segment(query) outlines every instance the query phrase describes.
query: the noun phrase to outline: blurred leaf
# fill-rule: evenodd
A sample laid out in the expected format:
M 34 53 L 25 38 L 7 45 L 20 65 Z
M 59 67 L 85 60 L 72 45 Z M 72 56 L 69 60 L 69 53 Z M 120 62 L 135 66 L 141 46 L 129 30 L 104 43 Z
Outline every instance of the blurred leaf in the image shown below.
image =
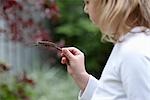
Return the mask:
M 72 37 L 75 36 L 80 35 L 80 30 L 76 28 L 75 27 L 75 26 L 67 24 L 62 26 L 61 26 L 55 29 L 58 29 L 55 31 L 59 34 L 62 34 L 68 36 L 68 37 Z
M 0 100 L 77 100 L 78 92 L 79 90 L 70 76 L 65 73 L 62 69 L 56 69 L 42 68 L 38 67 L 34 70 L 29 70 L 27 73 L 27 77 L 34 80 L 36 84 L 34 86 L 30 86 L 30 85 L 26 83 L 18 82 L 18 80 L 16 80 L 16 75 L 14 77 L 14 75 L 7 74 L 3 75 L 3 79 L 1 76 L 0 79 Z M 22 77 L 19 75 L 17 75 L 18 77 Z M 2 80 L 5 78 L 7 80 Z M 56 94 L 60 94 L 58 95 L 56 97 Z M 14 81 L 9 81 L 9 80 L 13 80 Z
M 98 29 L 89 21 L 90 20 L 85 18 L 83 19 L 84 18 L 78 20 L 78 26 L 80 29 L 85 30 L 90 33 L 97 33 L 98 31 Z

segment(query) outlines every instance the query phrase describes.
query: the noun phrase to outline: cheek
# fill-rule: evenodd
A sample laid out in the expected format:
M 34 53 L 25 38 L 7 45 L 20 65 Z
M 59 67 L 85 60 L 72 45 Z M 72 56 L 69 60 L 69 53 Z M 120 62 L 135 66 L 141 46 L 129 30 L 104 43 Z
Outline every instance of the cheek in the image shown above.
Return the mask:
M 88 6 L 88 13 L 91 21 L 97 26 L 97 25 L 99 21 L 98 22 L 99 19 L 97 11 L 93 2 L 91 2 Z
M 97 26 L 99 21 L 99 19 L 96 13 L 94 12 L 96 11 L 91 11 L 90 16 L 91 21 Z

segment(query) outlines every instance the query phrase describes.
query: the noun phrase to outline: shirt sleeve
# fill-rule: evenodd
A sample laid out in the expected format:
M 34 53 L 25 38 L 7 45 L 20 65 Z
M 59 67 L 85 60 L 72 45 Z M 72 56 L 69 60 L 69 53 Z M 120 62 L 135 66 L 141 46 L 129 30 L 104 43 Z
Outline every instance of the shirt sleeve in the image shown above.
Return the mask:
M 95 90 L 98 85 L 98 81 L 95 77 L 94 78 L 91 74 L 87 85 L 84 91 L 82 92 L 81 90 L 79 93 L 78 100 L 91 100 L 92 98 L 92 96 Z
M 120 71 L 121 81 L 122 81 L 124 90 L 128 99 L 126 100 L 150 100 L 150 57 L 145 56 L 141 54 L 137 54 L 131 53 L 133 54 L 128 54 L 125 56 L 124 57 L 121 63 L 120 67 Z

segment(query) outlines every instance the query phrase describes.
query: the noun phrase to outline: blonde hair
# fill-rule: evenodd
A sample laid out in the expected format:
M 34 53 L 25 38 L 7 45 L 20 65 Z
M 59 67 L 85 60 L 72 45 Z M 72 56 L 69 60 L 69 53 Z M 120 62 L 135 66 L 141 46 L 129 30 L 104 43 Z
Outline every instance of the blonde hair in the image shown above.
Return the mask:
M 150 0 L 95 0 L 95 9 L 96 13 L 99 18 L 99 24 L 98 22 L 99 27 L 103 33 L 102 36 L 102 40 L 104 40 L 115 43 L 120 39 L 118 38 L 122 36 L 126 33 L 131 29 L 136 26 L 143 26 L 149 28 L 150 28 Z

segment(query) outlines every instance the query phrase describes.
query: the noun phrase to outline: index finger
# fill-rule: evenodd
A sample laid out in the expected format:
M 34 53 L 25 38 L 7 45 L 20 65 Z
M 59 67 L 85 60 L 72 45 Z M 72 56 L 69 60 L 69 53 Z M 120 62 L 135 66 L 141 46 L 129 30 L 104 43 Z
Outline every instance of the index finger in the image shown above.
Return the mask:
M 63 51 L 63 49 L 67 49 L 74 55 L 78 55 L 83 53 L 78 49 L 74 47 L 64 47 L 66 48 L 62 48 Z

